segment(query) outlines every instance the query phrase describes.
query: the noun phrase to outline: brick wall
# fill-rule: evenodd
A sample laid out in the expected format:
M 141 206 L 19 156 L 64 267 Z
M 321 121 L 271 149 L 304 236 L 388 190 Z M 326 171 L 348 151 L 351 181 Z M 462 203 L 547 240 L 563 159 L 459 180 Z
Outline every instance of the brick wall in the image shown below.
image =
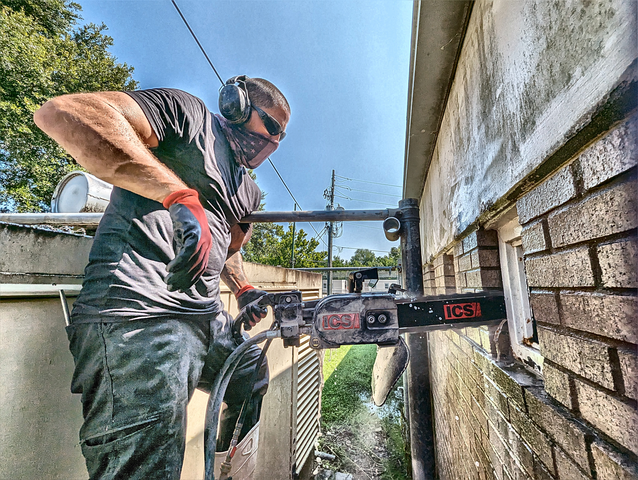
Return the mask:
M 638 390 L 636 291 L 636 179 L 635 124 L 625 123 L 594 143 L 569 164 L 517 202 L 532 309 L 538 325 L 540 347 L 545 360 L 542 378 L 507 355 L 495 329 L 483 327 L 429 333 L 430 362 L 436 434 L 437 465 L 440 479 L 623 479 L 638 479 L 637 463 L 638 443 L 636 400 Z M 451 266 L 449 255 L 441 255 L 424 269 L 426 293 L 450 293 L 452 275 L 457 292 L 502 288 L 496 232 L 478 230 L 449 247 L 454 251 Z
M 545 358 L 544 371 L 546 392 L 564 406 L 599 438 L 592 451 L 593 467 L 605 462 L 611 451 L 635 463 L 638 452 L 637 374 L 638 366 L 637 272 L 638 268 L 636 230 L 638 226 L 636 192 L 636 118 L 618 127 L 593 144 L 551 178 L 519 200 L 517 207 L 523 230 L 522 235 L 528 283 L 531 290 L 530 298 L 538 328 L 541 352 Z M 599 478 L 616 478 L 600 473 Z

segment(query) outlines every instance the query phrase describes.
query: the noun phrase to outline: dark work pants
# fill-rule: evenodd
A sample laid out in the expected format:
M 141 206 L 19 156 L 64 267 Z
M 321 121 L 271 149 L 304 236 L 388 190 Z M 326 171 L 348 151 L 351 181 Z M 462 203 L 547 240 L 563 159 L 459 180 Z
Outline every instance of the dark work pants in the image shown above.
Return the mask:
M 80 431 L 80 442 L 91 480 L 120 479 L 179 479 L 185 446 L 186 414 L 187 405 L 196 387 L 208 392 L 225 360 L 237 345 L 229 330 L 233 319 L 225 311 L 212 320 L 143 320 L 114 323 L 78 323 L 66 328 L 76 366 L 71 387 L 72 392 L 82 394 L 84 422 Z M 261 351 L 255 345 L 244 357 L 234 374 L 224 399 L 225 403 L 220 424 L 222 441 L 217 450 L 226 450 L 242 403 L 247 395 L 252 397 L 242 436 L 258 421 L 261 401 L 268 387 L 268 374 L 266 362 L 261 367 L 259 377 L 251 393 L 249 383 Z

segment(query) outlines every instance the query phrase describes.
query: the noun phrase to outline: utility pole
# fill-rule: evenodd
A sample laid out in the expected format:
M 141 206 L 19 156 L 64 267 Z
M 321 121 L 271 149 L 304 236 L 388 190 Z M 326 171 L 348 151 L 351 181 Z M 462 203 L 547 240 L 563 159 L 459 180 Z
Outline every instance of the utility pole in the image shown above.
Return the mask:
M 334 208 L 335 170 L 332 170 L 331 183 L 330 189 L 324 192 L 324 196 L 329 202 L 325 210 L 333 210 Z M 332 268 L 333 233 L 334 235 L 334 222 L 330 221 L 328 225 L 328 268 Z M 329 296 L 332 292 L 332 272 L 330 269 L 327 273 L 327 293 Z
M 295 233 L 296 228 L 296 224 L 297 223 L 293 222 L 292 234 L 292 238 L 291 259 L 291 268 L 295 268 L 295 237 L 296 231 Z M 295 202 L 294 207 L 294 211 L 296 211 L 296 207 L 297 205 Z

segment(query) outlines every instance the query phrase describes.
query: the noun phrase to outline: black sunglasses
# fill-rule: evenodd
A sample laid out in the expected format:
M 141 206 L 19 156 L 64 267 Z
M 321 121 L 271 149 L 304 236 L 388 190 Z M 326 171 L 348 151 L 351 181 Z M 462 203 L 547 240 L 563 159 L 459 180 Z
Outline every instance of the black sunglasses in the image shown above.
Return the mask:
M 278 121 L 271 116 L 260 108 L 256 106 L 252 105 L 252 108 L 257 112 L 265 127 L 269 134 L 273 136 L 280 135 L 279 140 L 280 141 L 284 139 L 286 135 Z

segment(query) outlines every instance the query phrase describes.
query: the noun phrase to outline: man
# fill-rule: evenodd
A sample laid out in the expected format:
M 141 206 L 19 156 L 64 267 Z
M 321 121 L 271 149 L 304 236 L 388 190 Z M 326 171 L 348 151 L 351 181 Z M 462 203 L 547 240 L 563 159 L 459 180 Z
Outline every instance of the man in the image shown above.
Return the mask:
M 81 294 L 75 303 L 67 332 L 76 366 L 71 391 L 82 394 L 84 422 L 80 432 L 81 445 L 91 479 L 179 479 L 185 445 L 186 407 L 195 388 L 209 389 L 229 353 L 237 346 L 230 330 L 232 319 L 222 308 L 219 285 L 220 277 L 237 297 L 240 309 L 266 293 L 251 287 L 243 271 L 240 248 L 250 237 L 251 227 L 239 221 L 258 208 L 261 193 L 245 169 L 258 167 L 278 146 L 290 117 L 290 106 L 281 92 L 267 80 L 242 76 L 230 79 L 220 92 L 220 108 L 224 116 L 212 115 L 200 99 L 179 90 L 159 89 L 131 92 L 109 92 L 67 95 L 50 100 L 34 114 L 35 123 L 91 173 L 115 186 L 107 209 L 95 235 Z M 260 376 L 251 392 L 249 382 L 261 351 L 255 346 L 239 365 L 226 395 L 218 451 L 227 448 L 243 399 L 250 397 L 248 415 L 241 438 L 258 422 L 261 403 L 268 382 L 266 365 L 261 365 Z M 266 311 L 252 306 L 252 326 L 266 315 Z

